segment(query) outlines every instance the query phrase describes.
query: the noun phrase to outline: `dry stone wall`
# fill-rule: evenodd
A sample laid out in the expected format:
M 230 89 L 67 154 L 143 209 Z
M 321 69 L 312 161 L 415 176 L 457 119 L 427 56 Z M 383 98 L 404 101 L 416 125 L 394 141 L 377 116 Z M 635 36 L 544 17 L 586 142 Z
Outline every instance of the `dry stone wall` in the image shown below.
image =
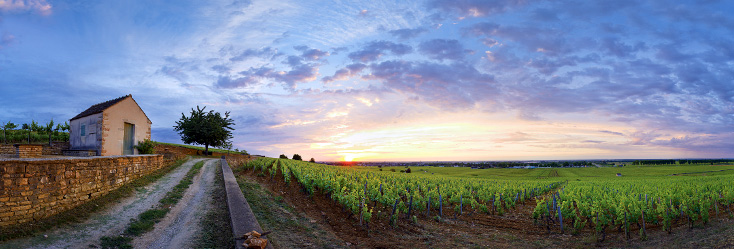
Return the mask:
M 139 156 L 116 156 L 85 158 L 22 159 L 0 159 L 0 226 L 9 226 L 29 222 L 47 217 L 74 207 L 89 200 L 105 194 L 133 180 L 150 173 L 167 165 L 168 160 L 162 155 L 141 155 Z
M 63 155 L 62 151 L 70 148 L 70 142 L 52 142 L 52 145 L 49 146 L 47 143 L 42 144 L 43 148 L 42 149 L 42 155 Z M 5 155 L 14 155 L 17 153 L 16 149 L 13 144 L 0 144 L 0 154 Z

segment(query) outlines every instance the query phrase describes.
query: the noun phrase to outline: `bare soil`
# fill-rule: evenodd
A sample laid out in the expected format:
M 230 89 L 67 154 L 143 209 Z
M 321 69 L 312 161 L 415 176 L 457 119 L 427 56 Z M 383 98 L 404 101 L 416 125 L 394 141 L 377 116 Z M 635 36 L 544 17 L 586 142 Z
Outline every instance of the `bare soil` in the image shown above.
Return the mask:
M 203 166 L 199 174 L 192 179 L 193 183 L 189 187 L 184 194 L 183 198 L 179 201 L 177 205 L 173 206 L 165 218 L 155 225 L 154 230 L 146 233 L 139 237 L 135 237 L 132 244 L 136 248 L 193 248 L 193 243 L 201 230 L 199 226 L 200 221 L 210 207 L 211 195 L 215 183 L 216 169 L 218 160 L 214 159 L 208 159 Z
M 122 234 L 130 219 L 134 218 L 144 211 L 157 205 L 159 200 L 183 178 L 189 170 L 195 163 L 205 159 L 190 160 L 174 170 L 154 183 L 142 188 L 138 189 L 134 196 L 120 200 L 118 203 L 112 205 L 104 211 L 93 215 L 88 219 L 81 223 L 72 224 L 52 230 L 41 235 L 37 236 L 7 241 L 1 243 L 0 248 L 95 248 L 99 247 L 100 238 L 104 236 L 115 236 Z
M 298 183 L 285 184 L 280 174 L 274 178 L 261 176 L 251 170 L 238 172 L 238 178 L 258 183 L 268 191 L 267 195 L 284 199 L 285 203 L 295 211 L 303 215 L 324 229 L 326 234 L 335 234 L 341 241 L 333 240 L 334 244 L 323 247 L 382 248 L 585 248 L 593 247 L 652 248 L 668 247 L 675 248 L 734 248 L 734 220 L 722 215 L 705 225 L 698 225 L 690 228 L 682 221 L 678 221 L 671 234 L 661 229 L 659 225 L 647 225 L 647 239 L 643 240 L 639 235 L 639 228 L 634 225 L 630 240 L 626 239 L 624 232 L 611 227 L 606 229 L 605 239 L 588 226 L 579 231 L 572 231 L 567 220 L 563 234 L 557 224 L 537 223 L 530 217 L 536 204 L 534 200 L 529 200 L 503 215 L 471 213 L 459 214 L 453 211 L 453 207 L 444 207 L 444 216 L 439 220 L 435 218 L 437 211 L 432 209 L 430 216 L 423 213 L 417 214 L 417 223 L 412 222 L 408 217 L 401 217 L 396 225 L 389 225 L 388 218 L 392 208 L 378 205 L 374 210 L 371 224 L 360 225 L 358 219 L 332 200 L 326 195 L 318 192 L 309 196 Z M 313 232 L 285 231 L 276 231 L 272 234 L 287 233 L 287 237 L 311 237 Z M 279 242 L 277 237 L 272 237 L 277 248 L 289 248 L 291 244 Z M 256 213 L 258 220 L 262 220 L 261 215 Z

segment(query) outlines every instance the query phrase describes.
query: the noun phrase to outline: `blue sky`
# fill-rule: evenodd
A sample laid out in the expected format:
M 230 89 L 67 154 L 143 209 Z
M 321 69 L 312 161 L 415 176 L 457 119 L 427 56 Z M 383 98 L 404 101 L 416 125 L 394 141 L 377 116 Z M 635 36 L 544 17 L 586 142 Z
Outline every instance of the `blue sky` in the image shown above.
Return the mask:
M 320 160 L 503 160 L 540 159 L 732 157 L 734 139 L 734 17 L 726 11 L 734 9 L 732 2 L 709 0 L 687 1 L 480 1 L 476 0 L 382 1 L 98 1 L 0 0 L 0 122 L 65 121 L 93 104 L 131 93 L 153 122 L 153 140 L 179 142 L 171 127 L 183 113 L 198 105 L 221 112 L 230 111 L 236 122 L 234 147 L 269 156 L 300 154 Z

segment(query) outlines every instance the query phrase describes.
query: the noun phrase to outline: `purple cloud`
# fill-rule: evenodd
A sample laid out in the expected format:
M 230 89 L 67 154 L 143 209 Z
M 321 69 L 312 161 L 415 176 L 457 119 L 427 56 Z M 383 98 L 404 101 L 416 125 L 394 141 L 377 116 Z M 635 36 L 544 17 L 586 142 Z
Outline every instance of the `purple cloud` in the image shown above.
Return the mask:
M 277 55 L 277 49 L 275 49 L 271 47 L 263 47 L 265 48 L 257 49 L 248 49 L 244 51 L 236 56 L 230 58 L 230 61 L 234 62 L 243 61 L 247 59 L 255 57 L 268 58 L 273 57 Z
M 435 39 L 423 42 L 419 46 L 419 50 L 430 58 L 441 61 L 446 59 L 447 60 L 461 60 L 466 52 L 461 44 L 458 40 Z
M 328 83 L 335 81 L 344 80 L 345 80 L 352 77 L 357 75 L 363 71 L 367 66 L 363 64 L 359 63 L 354 63 L 356 64 L 351 64 L 347 66 L 344 68 L 337 70 L 333 76 L 328 76 L 323 78 L 321 82 Z
M 374 61 L 378 59 L 385 54 L 386 51 L 390 51 L 393 55 L 404 55 L 412 52 L 412 47 L 404 44 L 400 44 L 387 41 L 373 41 L 361 50 L 350 53 L 348 57 L 354 61 L 369 62 Z
M 371 74 L 363 77 L 373 80 L 381 80 L 386 88 L 394 90 L 416 99 L 421 100 L 430 105 L 447 110 L 467 109 L 473 107 L 476 101 L 487 100 L 497 95 L 497 89 L 495 89 L 493 76 L 479 72 L 472 66 L 457 63 L 448 65 L 433 63 L 401 61 L 392 60 L 370 65 Z
M 400 29 L 389 31 L 390 34 L 401 40 L 406 40 L 414 38 L 424 33 L 428 32 L 428 30 L 424 28 L 412 28 L 414 29 L 408 28 L 402 28 L 404 29 Z

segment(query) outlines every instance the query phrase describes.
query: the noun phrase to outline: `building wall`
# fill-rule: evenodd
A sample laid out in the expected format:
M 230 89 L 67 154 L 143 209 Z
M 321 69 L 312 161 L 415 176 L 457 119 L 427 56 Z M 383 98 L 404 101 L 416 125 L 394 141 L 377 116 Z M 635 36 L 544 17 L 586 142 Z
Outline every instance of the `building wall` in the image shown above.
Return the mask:
M 143 155 L 141 156 L 117 156 L 113 157 L 34 159 L 10 159 L 0 160 L 0 227 L 16 225 L 47 217 L 72 208 L 104 194 L 140 177 L 147 175 L 158 169 L 168 166 L 170 162 L 161 155 Z
M 102 113 L 99 113 L 73 120 L 70 121 L 70 139 L 71 149 L 78 150 L 97 150 L 99 156 L 100 154 L 99 149 L 102 143 Z M 81 126 L 86 125 L 84 136 L 81 136 Z
M 151 123 L 145 114 L 132 98 L 127 98 L 104 110 L 102 116 L 102 129 L 101 148 L 100 155 L 105 156 L 118 155 L 122 155 L 123 147 L 124 123 L 129 123 L 135 125 L 134 136 L 134 144 L 137 145 L 139 141 L 146 139 L 150 139 L 151 135 Z M 135 149 L 135 154 L 138 154 L 137 149 Z

